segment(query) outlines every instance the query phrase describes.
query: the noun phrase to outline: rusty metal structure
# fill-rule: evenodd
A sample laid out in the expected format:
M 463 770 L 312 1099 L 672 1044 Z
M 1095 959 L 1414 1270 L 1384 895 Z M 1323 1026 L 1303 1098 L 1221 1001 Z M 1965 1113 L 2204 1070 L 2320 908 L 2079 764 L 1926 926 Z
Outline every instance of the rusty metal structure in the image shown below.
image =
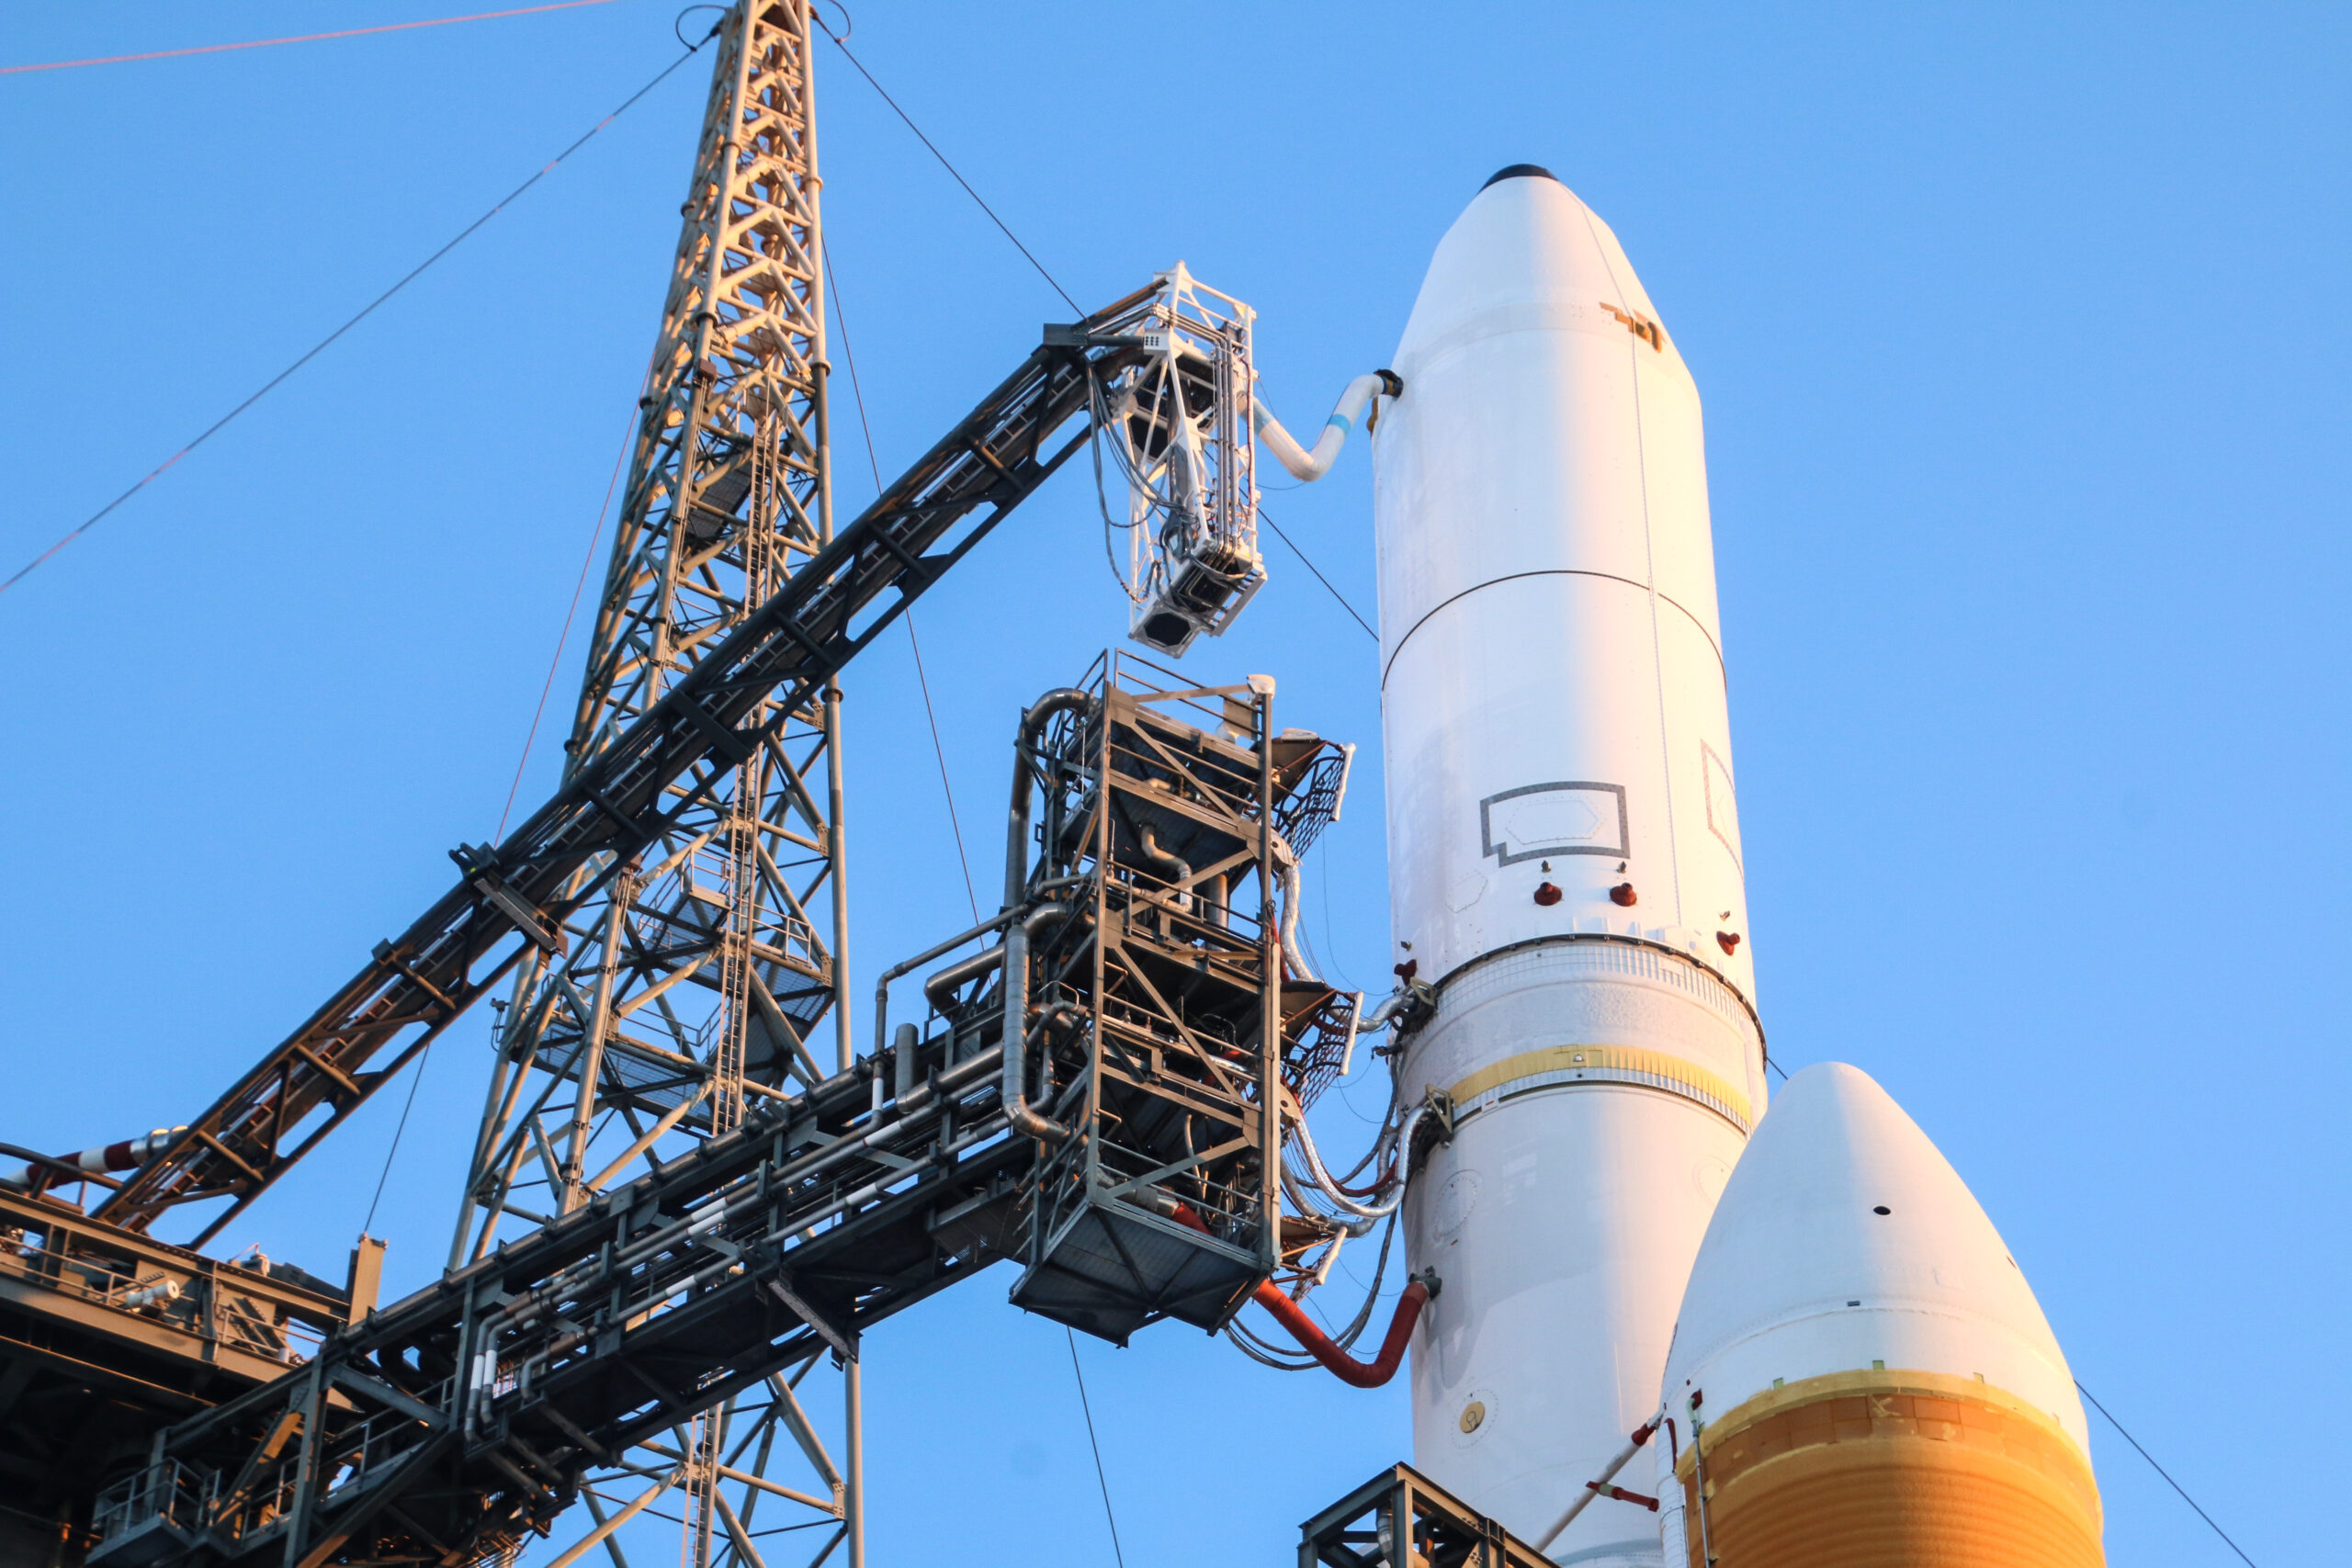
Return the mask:
M 1318 982 L 1295 990 L 1272 922 L 1269 874 L 1338 807 L 1345 750 L 1272 725 L 1271 684 L 1199 688 L 1120 662 L 1022 730 L 1025 779 L 1051 780 L 1054 843 L 1035 865 L 1021 837 L 1005 909 L 923 961 L 1003 931 L 991 995 L 933 977 L 936 1023 L 777 1097 L 752 1096 L 739 1126 L 702 1136 L 370 1316 L 325 1292 L 306 1310 L 326 1328 L 317 1350 L 268 1382 L 232 1381 L 154 1420 L 143 1461 L 122 1455 L 77 1533 L 92 1562 L 478 1562 L 507 1555 L 580 1501 L 598 1514 L 597 1474 L 635 1465 L 652 1484 L 603 1512 L 582 1552 L 673 1489 L 692 1500 L 687 1550 L 760 1567 L 724 1480 L 783 1505 L 845 1514 L 846 1466 L 828 1466 L 797 1386 L 816 1361 L 854 1361 L 866 1326 L 1001 1256 L 1024 1258 L 1035 1305 L 1100 1332 L 1169 1315 L 1215 1323 L 1295 1248 L 1266 1153 L 1329 1066 L 1347 1005 Z M 462 999 L 565 945 L 575 912 L 731 779 L 908 606 L 1091 438 L 1102 391 L 1148 358 L 1147 332 L 1172 324 L 1167 276 L 1050 339 L 599 752 L 502 844 L 461 855 L 462 882 L 377 960 L 375 1002 L 425 986 L 440 998 L 424 1017 L 388 1016 L 431 1039 Z M 98 1248 L 138 1232 L 100 1217 L 156 1171 L 202 1171 L 198 1130 L 229 1126 L 217 1109 L 97 1205 Z M 1080 1259 L 1098 1233 L 1125 1243 L 1131 1211 L 1158 1251 L 1133 1278 L 1102 1277 Z M 1099 1008 L 1090 976 L 1057 895 L 1091 898 L 1106 944 Z M 749 1432 L 754 1448 L 799 1450 L 820 1483 L 796 1488 L 741 1463 Z M 268 1057 L 273 1072 L 314 1061 L 318 1019 Z M 45 1229 L 7 1238 L 27 1258 L 51 1251 Z M 1135 1082 L 1152 1054 L 1172 1070 L 1165 1085 Z M 320 1016 L 348 1017 L 357 986 Z M 1163 856 L 1198 857 L 1172 877 Z M 1088 773 L 1103 803 L 1081 806 Z M 1040 957 L 1012 956 L 1034 933 Z
M 1116 1342 L 1163 1316 L 1219 1330 L 1255 1288 L 1306 1247 L 1330 1238 L 1300 1217 L 1285 1237 L 1279 1176 L 1284 1130 L 1339 1073 L 1354 1032 L 1356 998 L 1286 964 L 1282 875 L 1340 805 L 1349 756 L 1343 748 L 1305 732 L 1272 728 L 1272 681 L 1203 688 L 1135 654 L 1108 653 L 1078 686 L 1052 695 L 1027 716 L 1015 761 L 1015 826 L 1035 818 L 1035 842 L 1009 844 L 1006 906 L 1032 909 L 1003 947 L 1008 973 L 1028 969 L 1026 1006 L 1039 1018 L 1023 1049 L 1039 1058 L 1038 1100 L 1091 1134 L 1068 1135 L 1054 1123 L 1024 1191 L 1024 1272 L 1012 1292 L 1015 1303 Z
M 571 1211 L 618 1173 L 600 1137 L 635 1145 L 648 1130 L 708 1134 L 741 1124 L 747 1100 L 818 1081 L 838 1066 L 838 1051 L 814 1035 L 838 993 L 838 693 L 810 691 L 800 707 L 751 710 L 761 743 L 698 791 L 682 778 L 665 788 L 661 830 L 627 860 L 597 854 L 572 871 L 557 943 L 527 954 L 500 1030 L 500 1053 L 449 1262 L 455 1268 L 490 1250 L 508 1215 L 536 1226 Z M 821 256 L 808 14 L 795 5 L 767 2 L 731 16 L 725 26 L 608 570 L 565 754 L 567 781 L 605 753 L 831 541 Z
M 1373 1568 L 1408 1563 L 1419 1568 L 1552 1568 L 1550 1559 L 1443 1490 L 1410 1466 L 1398 1463 L 1302 1524 L 1297 1568 Z
M 93 1477 L 109 1477 L 142 1462 L 159 1428 L 281 1377 L 372 1303 L 382 1246 L 363 1241 L 341 1286 L 254 1252 L 227 1262 L 86 1218 L 74 1196 L 119 1185 L 102 1175 L 53 1168 L 18 1190 L 0 1186 L 0 1562 L 72 1562 L 77 1535 L 89 1526 L 73 1506 Z
M 497 1049 L 447 1262 L 455 1269 L 491 1252 L 505 1222 L 542 1226 L 695 1140 L 732 1132 L 751 1108 L 815 1084 L 850 1062 L 839 688 L 830 684 L 803 693 L 800 705 L 747 715 L 761 740 L 703 789 L 677 780 L 661 832 L 627 860 L 600 855 L 577 868 L 557 945 L 527 953 L 496 1030 Z M 822 237 L 809 13 L 796 0 L 759 0 L 725 16 L 610 559 L 564 756 L 570 779 L 625 735 L 832 539 Z M 842 1546 L 853 1568 L 863 1564 L 859 1369 L 803 1363 L 797 1386 L 763 1387 L 695 1414 L 683 1435 L 624 1456 L 587 1493 L 628 1512 L 674 1485 L 686 1516 L 683 1568 L 706 1568 L 732 1519 L 785 1507 L 817 1510 L 821 1554 Z M 842 1413 L 838 1437 L 829 1444 L 806 1407 L 820 1403 Z

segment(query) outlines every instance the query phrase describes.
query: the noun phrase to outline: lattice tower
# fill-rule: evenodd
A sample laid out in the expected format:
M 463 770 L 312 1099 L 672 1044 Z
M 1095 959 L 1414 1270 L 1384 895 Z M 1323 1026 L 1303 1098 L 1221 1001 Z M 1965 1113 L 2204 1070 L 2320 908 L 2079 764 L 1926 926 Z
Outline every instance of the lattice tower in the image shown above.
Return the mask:
M 664 1135 L 705 1135 L 740 1122 L 745 1099 L 825 1076 L 813 1031 L 835 1000 L 838 825 L 831 782 L 837 709 L 831 699 L 797 713 L 619 875 L 609 897 L 583 904 L 565 924 L 566 952 L 526 966 L 501 1023 L 499 1062 L 452 1263 L 488 1249 L 505 1213 L 536 1224 L 581 1204 Z M 830 536 L 817 175 L 805 5 L 775 0 L 729 15 L 594 634 L 566 753 L 576 773 L 794 573 Z
M 493 1247 L 503 1218 L 541 1224 L 636 1175 L 664 1145 L 732 1131 L 752 1101 L 817 1081 L 850 1059 L 841 987 L 839 692 L 788 715 L 774 736 L 564 923 L 564 951 L 526 965 L 500 1020 L 497 1057 L 450 1257 L 453 1268 Z M 620 735 L 831 538 L 821 237 L 808 6 L 804 0 L 747 0 L 727 15 L 606 576 L 566 752 L 568 779 Z M 684 1495 L 683 1563 L 697 1568 L 741 1553 L 735 1536 L 763 1498 L 831 1514 L 841 1524 L 806 1538 L 828 1552 L 847 1533 L 852 1562 L 863 1559 L 857 1526 L 855 1390 L 847 1389 L 846 1474 L 793 1389 L 813 1369 L 806 1363 L 696 1418 L 636 1461 Z M 813 1479 L 781 1487 L 766 1470 L 796 1450 Z M 590 1490 L 618 1505 L 640 1488 L 621 1472 Z M 725 1493 L 723 1471 L 762 1477 Z M 832 1043 L 816 1036 L 829 1011 L 840 1032 Z M 594 862 L 579 874 L 583 886 L 610 867 Z

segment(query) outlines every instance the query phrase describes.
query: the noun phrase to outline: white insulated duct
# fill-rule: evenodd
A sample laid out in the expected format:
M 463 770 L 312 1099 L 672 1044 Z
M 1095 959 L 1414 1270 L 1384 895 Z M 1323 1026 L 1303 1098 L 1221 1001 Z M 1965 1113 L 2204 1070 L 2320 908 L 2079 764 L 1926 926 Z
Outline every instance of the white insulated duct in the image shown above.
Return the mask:
M 1392 371 L 1381 370 L 1356 377 L 1345 389 L 1311 451 L 1303 448 L 1280 423 L 1261 398 L 1253 400 L 1253 424 L 1260 439 L 1288 472 L 1304 482 L 1320 479 L 1335 461 L 1350 431 L 1375 395 L 1395 396 L 1402 390 L 1402 383 Z

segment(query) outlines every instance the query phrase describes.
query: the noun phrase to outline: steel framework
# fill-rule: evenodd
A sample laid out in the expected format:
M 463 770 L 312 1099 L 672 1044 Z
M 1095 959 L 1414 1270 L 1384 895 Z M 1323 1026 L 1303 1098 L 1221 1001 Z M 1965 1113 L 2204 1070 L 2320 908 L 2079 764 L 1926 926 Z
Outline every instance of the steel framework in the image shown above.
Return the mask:
M 746 1100 L 823 1078 L 810 1034 L 835 1000 L 839 918 L 838 693 L 831 686 L 785 708 L 784 693 L 746 711 L 765 739 L 697 793 L 685 778 L 666 786 L 662 831 L 626 860 L 596 855 L 573 871 L 557 942 L 525 963 L 499 1032 L 499 1052 L 450 1258 L 452 1268 L 488 1250 L 507 1213 L 537 1225 L 571 1210 L 631 1163 L 650 1129 L 701 1135 L 739 1125 Z M 830 543 L 820 222 L 806 4 L 769 0 L 728 15 L 602 602 L 566 752 L 566 780 L 576 778 Z M 600 1159 L 599 1137 L 616 1137 L 631 1160 Z
M 862 1564 L 857 1346 L 864 1326 L 1005 1255 L 1024 1260 L 1023 1303 L 1118 1339 L 1161 1315 L 1215 1326 L 1300 1248 L 1279 1211 L 1282 1129 L 1344 1052 L 1354 1003 L 1284 971 L 1272 865 L 1318 829 L 1338 750 L 1269 728 L 1271 689 L 1134 685 L 1113 659 L 1092 679 L 1092 725 L 1022 739 L 1054 825 L 1034 875 L 1020 842 L 999 930 L 1014 951 L 1041 919 L 1039 950 L 886 1048 L 854 1062 L 847 1002 L 838 671 L 1089 438 L 1105 430 L 1129 483 L 1139 638 L 1176 649 L 1227 626 L 1264 576 L 1254 546 L 1249 310 L 1175 269 L 1101 313 L 1063 328 L 838 537 L 832 529 L 817 164 L 808 0 L 742 0 L 722 17 L 712 89 L 560 788 L 503 842 L 453 850 L 461 881 L 217 1102 L 107 1194 L 86 1226 L 17 1224 L 35 1323 L 92 1317 L 74 1292 L 101 1274 L 91 1363 L 168 1348 L 158 1365 L 188 1383 L 106 1429 L 113 1446 L 184 1414 L 97 1508 L 94 1561 L 475 1562 L 511 1557 L 578 1500 L 595 1521 L 549 1568 L 601 1547 L 626 1568 L 616 1532 L 666 1495 L 684 1504 L 683 1568 L 767 1568 L 752 1526 L 792 1506 L 816 1551 Z M 371 1317 L 372 1290 L 211 1264 L 139 1234 L 198 1204 L 201 1246 L 485 994 L 511 984 L 444 1282 Z M 803 1382 L 829 1359 L 843 1371 L 843 1450 L 830 1449 Z M 299 1370 L 270 1379 L 245 1342 L 256 1332 Z M 1011 1088 L 1035 1066 L 1058 1123 Z M 1178 851 L 1207 859 L 1172 882 L 1152 869 Z M 83 1398 L 89 1376 L 72 1369 L 44 1398 Z M 283 1339 L 289 1322 L 324 1334 L 315 1349 Z M 1256 916 L 1233 910 L 1251 877 Z M 831 1065 L 815 1034 L 831 1013 Z M 770 1473 L 796 1455 L 807 1479 Z
M 610 1473 L 637 1475 L 646 1489 L 555 1561 L 567 1565 L 672 1488 L 748 1568 L 761 1568 L 748 1519 L 763 1496 L 823 1511 L 827 1498 L 766 1478 L 761 1464 L 784 1435 L 824 1474 L 822 1451 L 794 1385 L 828 1353 L 853 1364 L 872 1325 L 1004 1257 L 1027 1261 L 1014 1299 L 1111 1338 L 1162 1315 L 1216 1327 L 1269 1275 L 1287 1249 L 1274 1154 L 1291 1111 L 1336 1068 L 1353 1001 L 1286 972 L 1268 891 L 1254 919 L 1229 912 L 1237 889 L 1264 877 L 1282 838 L 1309 839 L 1329 815 L 1334 747 L 1304 732 L 1272 730 L 1269 689 L 1142 683 L 1126 660 L 1033 708 L 1022 728 L 1023 789 L 1044 785 L 1040 864 L 1029 866 L 1027 828 L 1013 834 L 1006 908 L 899 974 L 1001 931 L 1001 942 L 930 976 L 931 1019 L 817 1085 L 755 1108 L 749 1118 L 327 1339 L 303 1367 L 161 1433 L 152 1463 L 100 1498 L 95 1564 L 225 1562 L 468 1564 L 511 1553 Z M 1204 860 L 1170 876 L 1162 860 L 1188 849 Z M 1033 1077 L 1046 1115 L 1025 1104 Z
M 841 992 L 846 943 L 838 687 L 830 685 L 800 707 L 752 716 L 774 732 L 625 864 L 585 863 L 572 880 L 594 890 L 524 964 L 495 1033 L 497 1049 L 449 1255 L 452 1269 L 485 1254 L 507 1216 L 541 1225 L 637 1172 L 648 1157 L 741 1125 L 748 1102 L 815 1083 L 852 1056 Z M 755 0 L 726 13 L 612 553 L 565 753 L 567 778 L 602 753 L 832 538 L 820 214 L 809 17 L 805 0 Z M 683 1568 L 742 1554 L 741 1524 L 772 1495 L 820 1510 L 820 1558 L 845 1541 L 851 1568 L 863 1565 L 858 1366 L 843 1361 L 838 1402 L 847 1426 L 837 1458 L 784 1383 L 698 1412 L 674 1441 L 627 1455 L 588 1498 L 617 1488 L 622 1514 L 674 1486 L 684 1508 Z M 766 1467 L 797 1456 L 792 1486 L 774 1485 Z M 839 1035 L 830 1045 L 814 1038 L 829 1010 Z
M 899 1201 L 905 1155 L 839 1149 L 842 1075 L 880 1083 L 880 1067 L 853 1070 L 843 973 L 838 672 L 1110 419 L 1132 483 L 1159 499 L 1154 592 L 1219 630 L 1251 573 L 1206 581 L 1199 567 L 1250 526 L 1248 310 L 1173 271 L 1098 314 L 1062 328 L 837 537 L 831 525 L 816 170 L 806 0 L 751 0 L 729 12 L 611 566 L 559 791 L 503 842 L 454 850 L 461 881 L 205 1112 L 105 1197 L 96 1229 L 130 1237 L 187 1205 L 210 1206 L 197 1241 L 208 1240 L 492 988 L 512 981 L 445 1285 L 329 1338 L 301 1371 L 239 1394 L 169 1433 L 153 1464 L 109 1492 L 98 1553 L 123 1562 L 281 1551 L 301 1568 L 343 1557 L 458 1561 L 508 1553 L 580 1498 L 597 1523 L 560 1562 L 601 1544 L 626 1568 L 615 1531 L 673 1491 L 686 1511 L 684 1568 L 728 1558 L 765 1568 L 746 1525 L 765 1498 L 814 1510 L 820 1561 L 842 1542 L 860 1562 L 857 1327 L 1008 1252 L 1059 1198 L 1013 1185 L 1036 1151 L 1018 1093 L 990 1123 L 963 1026 L 888 1050 L 899 1108 L 930 1093 L 936 1130 L 917 1209 Z M 1270 1176 L 1279 1141 L 1291 1026 L 1278 942 L 1263 934 L 1222 940 L 1224 981 L 1177 987 L 1167 1021 L 1213 1111 L 1163 1123 L 1130 1154 L 1216 1123 L 1219 1138 L 1161 1171 L 1085 1175 L 1115 1233 L 1134 1210 L 1182 1254 L 1223 1254 L 1179 1303 L 1155 1285 L 1102 1318 L 1065 1289 L 1048 1309 L 1117 1335 L 1163 1314 L 1220 1322 L 1286 1249 Z M 720 1182 L 767 1187 L 814 1159 L 826 1169 L 816 1222 L 787 1190 L 767 1220 L 811 1247 L 787 1270 L 773 1227 L 713 1280 L 702 1254 L 726 1238 L 630 1198 L 602 1246 L 588 1300 L 570 1299 L 586 1261 L 563 1252 L 616 1192 L 679 1191 L 672 1174 L 757 1122 L 775 1142 Z M 1245 750 L 1227 828 L 1262 836 L 1291 782 L 1260 698 L 1225 694 L 1221 719 Z M 570 1390 L 528 1433 L 476 1419 L 537 1368 Z M 837 1457 L 806 1411 L 800 1382 L 829 1356 L 842 1366 L 845 1448 Z M 1137 1111 L 1128 1088 L 1109 1087 L 1079 1108 L 1090 1130 Z M 1100 886 L 1135 874 L 1134 843 L 1083 852 Z M 514 1300 L 553 1293 L 571 1326 L 513 1316 Z M 810 1478 L 787 1485 L 767 1472 L 771 1457 L 798 1454 Z M 1221 1066 L 1185 1033 L 1216 1011 Z M 1077 1066 L 1080 1081 L 1113 1085 L 1123 1055 Z M 1135 1010 L 1125 948 L 1102 979 Z M 812 1032 L 831 1011 L 836 1071 L 822 1068 Z M 1055 971 L 1046 983 L 1058 1009 L 1088 977 Z M 1040 1039 L 1051 1063 L 1073 1043 L 1057 1021 Z M 998 927 L 1037 911 L 1017 886 Z M 1027 1021 L 1009 1031 L 1016 1070 L 1030 1057 Z M 1129 701 L 1106 666 L 1101 711 Z M 818 1290 L 835 1249 L 851 1283 Z M 538 1228 L 502 1243 L 503 1218 Z M 563 1339 L 533 1350 L 528 1327 Z
M 1012 1293 L 1016 1303 L 1122 1344 L 1137 1328 L 1166 1316 L 1216 1331 L 1309 1236 L 1283 1234 L 1279 1172 L 1283 1133 L 1339 1071 L 1353 1032 L 1356 999 L 1288 966 L 1281 940 L 1281 864 L 1305 851 L 1334 809 L 1349 756 L 1343 748 L 1304 732 L 1272 728 L 1272 681 L 1205 688 L 1134 655 L 1113 653 L 1023 729 L 1014 792 L 1039 795 L 1034 847 L 1018 831 L 1032 813 L 1018 808 L 1008 856 L 1008 906 L 1035 908 L 1006 950 L 1039 1014 L 1028 1050 L 1042 1058 L 1046 1098 L 1094 1134 L 1049 1139 L 1024 1191 L 1025 1270 Z
M 1420 1568 L 1553 1568 L 1551 1560 L 1450 1495 L 1408 1465 L 1397 1464 L 1302 1524 L 1297 1568 L 1387 1568 L 1407 1562 Z
M 1155 280 L 1163 291 L 1161 307 L 1136 334 L 1146 355 L 1133 369 L 1102 384 L 1094 414 L 1127 484 L 1126 522 L 1112 520 L 1107 496 L 1102 499 L 1105 525 L 1127 533 L 1127 561 L 1121 577 L 1131 603 L 1131 637 L 1159 651 L 1181 656 L 1199 635 L 1221 636 L 1266 579 L 1256 544 L 1259 492 L 1255 478 L 1253 338 L 1255 314 L 1247 304 L 1199 283 L 1182 262 Z
M 1163 288 L 1156 282 L 1072 326 L 1061 327 L 854 520 L 682 674 L 636 723 L 582 763 L 501 845 L 454 850 L 461 880 L 396 938 L 381 942 L 356 976 L 106 1199 L 95 1217 L 136 1232 L 180 1206 L 221 1201 L 195 1241 L 200 1246 L 270 1186 L 531 953 L 558 951 L 560 927 L 712 795 L 732 787 L 745 761 L 777 745 L 790 715 L 808 709 L 842 668 L 1090 440 L 1094 389 L 1141 359 L 1137 328 L 1156 319 Z
M 1036 1146 L 1004 1132 L 995 1048 L 976 1021 L 871 1058 L 785 1099 L 760 1098 L 747 1121 L 465 1265 L 439 1284 L 328 1340 L 305 1366 L 163 1433 L 154 1463 L 107 1495 L 93 1562 L 237 1561 L 267 1551 L 305 1568 L 334 1561 L 465 1562 L 511 1551 L 644 1438 L 680 1454 L 649 1479 L 674 1488 L 689 1462 L 733 1470 L 729 1428 L 696 1438 L 684 1428 L 698 1410 L 780 1401 L 776 1378 L 831 1352 L 853 1359 L 862 1326 L 1018 1247 L 1017 1184 Z M 902 611 L 1089 441 L 1097 388 L 1133 367 L 1165 289 L 1160 282 L 1062 329 L 690 669 L 498 847 L 464 852 L 461 883 L 104 1204 L 136 1225 L 182 1201 L 217 1196 L 240 1208 L 528 953 L 550 951 L 578 908 L 739 773 Z M 741 1549 L 721 1498 L 699 1515 Z M 769 1427 L 799 1438 L 785 1405 Z M 320 1130 L 281 1137 L 323 1111 Z
M 277 1378 L 358 1312 L 371 1308 L 380 1244 L 363 1243 L 343 1288 L 254 1253 L 224 1262 L 87 1220 L 63 1193 L 73 1178 L 46 1191 L 22 1192 L 0 1184 L 0 1562 L 74 1561 L 85 1544 L 89 1493 L 138 1467 L 155 1431 Z
M 762 1562 L 742 1522 L 759 1496 L 823 1512 L 831 1499 L 767 1480 L 741 1452 L 752 1405 L 774 1411 L 765 1431 L 821 1452 L 795 1386 L 812 1363 L 832 1354 L 854 1359 L 863 1329 L 986 1263 L 985 1229 L 942 1218 L 946 1210 L 1010 1202 L 1007 1173 L 1026 1156 L 992 1113 L 989 1062 L 940 1075 L 875 1112 L 867 1068 L 839 1074 L 503 1247 L 327 1340 L 303 1367 L 163 1433 L 152 1465 L 98 1499 L 94 1563 L 218 1562 L 476 1563 L 512 1554 L 609 1476 L 635 1474 L 644 1488 L 561 1556 L 572 1562 L 665 1493 L 691 1497 L 695 1461 L 743 1490 L 704 1492 L 708 1518 L 748 1565 Z M 719 1416 L 698 1438 L 696 1413 L 716 1407 Z

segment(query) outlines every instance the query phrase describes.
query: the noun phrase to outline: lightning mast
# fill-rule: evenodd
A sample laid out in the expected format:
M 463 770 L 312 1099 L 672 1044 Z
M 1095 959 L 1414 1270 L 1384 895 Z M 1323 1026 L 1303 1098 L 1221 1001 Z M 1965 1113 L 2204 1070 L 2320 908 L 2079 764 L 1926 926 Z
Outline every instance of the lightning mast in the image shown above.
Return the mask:
M 583 887 L 614 872 L 522 971 L 496 1031 L 497 1053 L 448 1261 L 454 1269 L 486 1254 L 508 1215 L 536 1227 L 639 1173 L 657 1146 L 731 1132 L 754 1100 L 778 1100 L 851 1062 L 844 987 L 839 687 L 829 682 L 819 700 L 797 708 L 715 788 L 691 799 L 686 780 L 669 792 L 688 808 L 626 865 L 593 862 L 575 874 Z M 820 200 L 807 0 L 744 0 L 720 20 L 712 83 L 614 543 L 566 751 L 567 782 L 621 735 L 831 539 Z M 843 1364 L 849 1464 L 836 1463 L 799 1404 L 796 1377 L 772 1379 L 763 1397 L 707 1409 L 651 1467 L 673 1466 L 687 1514 L 683 1568 L 705 1568 L 727 1536 L 719 1475 L 753 1453 L 764 1463 L 780 1432 L 802 1451 L 861 1562 L 856 1501 L 856 1367 Z M 830 1012 L 836 1039 L 819 1038 Z

